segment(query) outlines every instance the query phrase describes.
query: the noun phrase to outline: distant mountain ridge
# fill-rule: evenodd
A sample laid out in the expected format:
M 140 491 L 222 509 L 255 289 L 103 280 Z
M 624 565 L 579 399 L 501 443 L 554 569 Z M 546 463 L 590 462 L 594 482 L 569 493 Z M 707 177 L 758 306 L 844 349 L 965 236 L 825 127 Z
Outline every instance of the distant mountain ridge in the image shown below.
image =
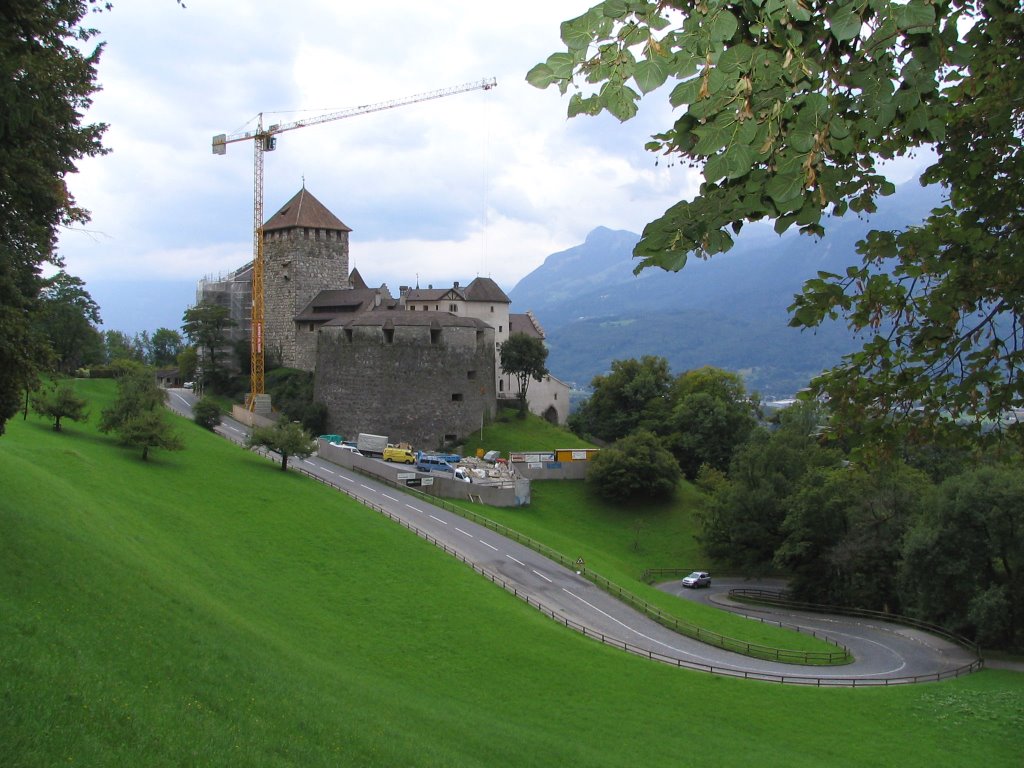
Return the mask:
M 940 190 L 911 183 L 900 186 L 894 195 L 879 202 L 879 210 L 867 220 L 850 215 L 826 222 L 826 237 L 820 240 L 790 232 L 778 237 L 768 224 L 746 225 L 731 251 L 705 260 L 693 259 L 677 274 L 651 268 L 634 277 L 632 251 L 640 235 L 599 227 L 591 231 L 583 244 L 549 256 L 541 266 L 525 277 L 508 293 L 515 308 L 532 310 L 546 331 L 549 350 L 548 368 L 558 377 L 586 386 L 594 376 L 608 371 L 613 360 L 654 354 L 666 357 L 675 373 L 709 364 L 742 373 L 748 387 L 768 396 L 788 396 L 805 386 L 811 377 L 839 362 L 842 355 L 856 348 L 856 341 L 842 323 L 831 323 L 812 332 L 788 327 L 787 308 L 804 283 L 819 271 L 843 272 L 847 266 L 861 263 L 854 246 L 871 229 L 896 229 L 919 223 L 940 200 Z

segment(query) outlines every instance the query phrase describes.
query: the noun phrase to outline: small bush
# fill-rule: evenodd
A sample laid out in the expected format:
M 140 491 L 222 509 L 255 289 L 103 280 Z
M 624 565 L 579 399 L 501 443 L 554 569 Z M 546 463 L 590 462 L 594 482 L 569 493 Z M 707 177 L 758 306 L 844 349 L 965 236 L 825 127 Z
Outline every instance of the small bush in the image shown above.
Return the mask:
M 193 418 L 196 423 L 209 430 L 213 430 L 213 428 L 221 423 L 221 410 L 219 405 L 213 397 L 207 396 L 199 400 L 193 407 Z

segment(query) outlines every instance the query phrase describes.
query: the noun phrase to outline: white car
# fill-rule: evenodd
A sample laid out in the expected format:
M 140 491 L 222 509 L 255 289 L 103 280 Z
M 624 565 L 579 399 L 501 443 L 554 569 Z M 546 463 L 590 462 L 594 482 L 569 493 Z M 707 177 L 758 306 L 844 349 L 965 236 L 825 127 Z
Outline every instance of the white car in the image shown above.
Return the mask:
M 333 446 L 341 449 L 354 455 L 362 456 L 363 455 L 359 449 L 355 446 L 344 443 L 329 443 Z
M 681 583 L 683 587 L 688 588 L 711 587 L 711 577 L 709 572 L 696 571 L 683 578 Z

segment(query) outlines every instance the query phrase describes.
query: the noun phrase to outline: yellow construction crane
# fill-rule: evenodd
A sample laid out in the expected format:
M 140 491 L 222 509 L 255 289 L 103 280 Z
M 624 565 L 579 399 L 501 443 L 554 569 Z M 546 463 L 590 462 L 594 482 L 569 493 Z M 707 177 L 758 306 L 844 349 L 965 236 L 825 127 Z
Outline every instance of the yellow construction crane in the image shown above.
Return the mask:
M 254 204 L 251 339 L 251 390 L 246 403 L 250 410 L 255 410 L 257 396 L 265 394 L 264 335 L 264 270 L 262 229 L 263 225 L 263 201 L 264 153 L 276 149 L 276 134 L 296 129 L 350 117 L 389 109 L 480 89 L 489 90 L 497 85 L 495 77 L 374 104 L 354 107 L 284 124 L 276 124 L 263 128 L 263 113 L 258 113 L 256 129 L 231 135 L 221 134 L 212 137 L 212 150 L 215 155 L 226 155 L 227 144 L 252 140 L 254 148 Z

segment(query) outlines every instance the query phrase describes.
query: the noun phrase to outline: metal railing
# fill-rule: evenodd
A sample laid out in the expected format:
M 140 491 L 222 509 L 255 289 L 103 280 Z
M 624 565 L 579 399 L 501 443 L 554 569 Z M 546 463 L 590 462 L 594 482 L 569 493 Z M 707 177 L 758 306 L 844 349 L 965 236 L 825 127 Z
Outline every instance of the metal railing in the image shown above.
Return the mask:
M 689 661 L 659 653 L 612 637 L 567 617 L 546 605 L 495 573 L 471 561 L 459 552 L 416 526 L 347 488 L 292 464 L 291 469 L 339 491 L 395 522 L 436 546 L 553 620 L 585 636 L 629 653 L 672 666 L 724 676 L 792 685 L 820 687 L 882 687 L 940 681 L 972 673 L 984 667 L 982 658 L 955 669 L 920 675 L 895 678 L 872 678 L 794 675 L 783 675 Z M 396 483 L 386 483 L 477 523 L 528 547 L 571 569 L 576 570 L 575 562 L 554 550 L 485 517 Z M 649 616 L 658 622 L 658 614 L 683 628 L 689 624 L 665 614 L 588 569 L 584 568 L 579 571 L 599 587 L 623 600 L 632 599 L 634 607 L 647 606 L 652 612 Z M 708 643 L 714 634 L 693 625 L 688 625 L 701 634 L 697 639 Z M 765 647 L 734 640 L 739 646 L 754 650 Z M 227 435 L 222 436 L 244 447 L 245 442 Z M 271 460 L 280 460 L 262 449 L 260 454 Z M 648 569 L 652 573 L 659 571 L 678 571 L 682 569 Z M 675 624 L 664 624 L 674 629 Z M 724 640 L 732 639 L 717 635 Z
M 982 659 L 980 646 L 972 640 L 952 632 L 936 624 L 897 614 L 853 607 L 820 604 L 791 600 L 786 591 L 746 588 L 738 588 L 729 590 L 729 597 L 736 600 L 787 608 L 809 612 L 824 613 L 871 619 L 916 628 L 944 638 L 974 653 L 980 661 Z

